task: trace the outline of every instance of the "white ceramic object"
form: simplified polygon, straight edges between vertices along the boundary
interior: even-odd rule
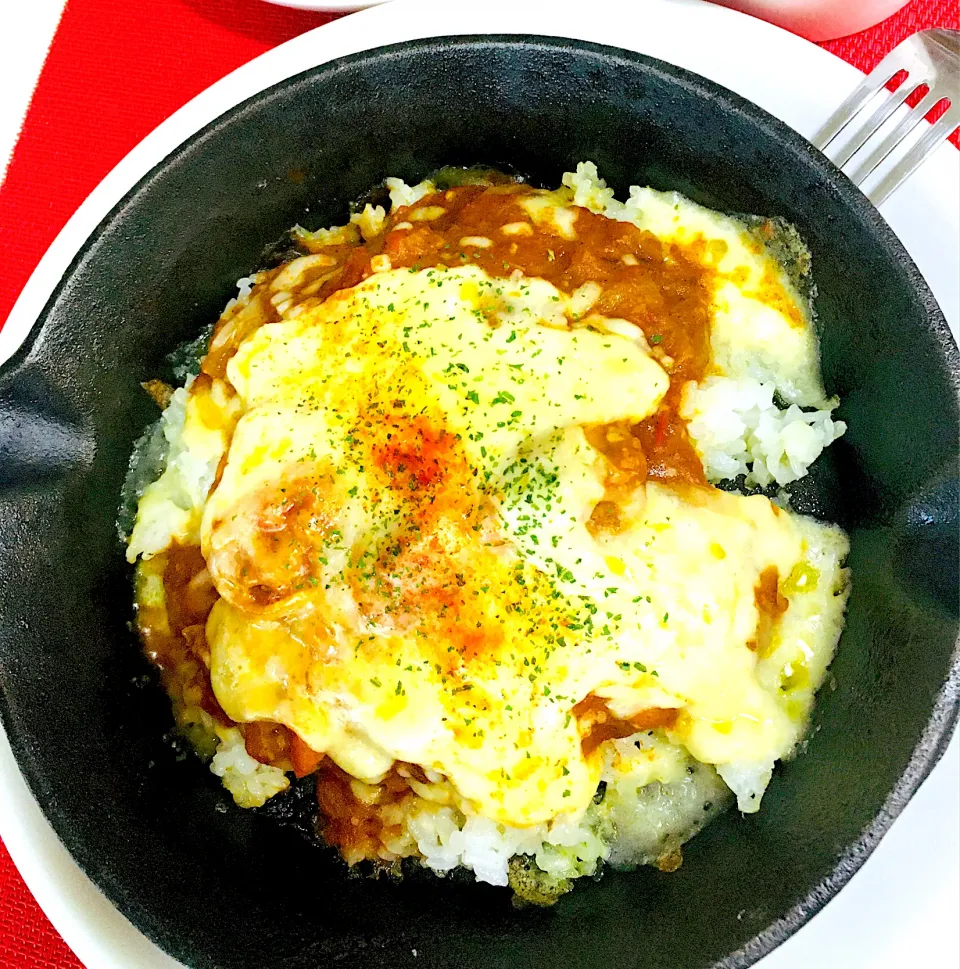
[[[264,54],[209,88],[157,128],[110,173],[78,210],[42,259],[0,334],[0,361],[15,351],[84,240],[131,186],[184,140],[231,107],[271,85],[325,61],[381,45],[419,38],[464,33],[534,33],[565,36],[637,50],[702,74],[752,100],[809,137],[836,107],[836,92],[851,89],[862,76],[854,68],[813,45],[761,21],[697,0],[591,0],[589,22],[575,0],[553,0],[546,18],[540,5],[494,0],[476,6],[408,0],[397,1],[308,32]],[[960,903],[960,741],[955,737],[947,754],[864,867],[822,913],[758,965],[758,969],[897,969],[915,965],[943,969],[960,964],[955,925]],[[46,914],[89,969],[183,969],[131,927],[83,874],[54,835],[24,783],[0,731],[0,835]],[[960,320],[956,268],[960,261],[960,153],[945,143],[925,167],[882,211],[926,276],[956,334]]]

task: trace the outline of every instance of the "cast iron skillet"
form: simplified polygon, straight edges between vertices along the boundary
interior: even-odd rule
[[[788,128],[726,90],[667,64],[617,50],[541,38],[487,37],[415,42],[335,61],[272,88],[228,113],[172,154],[136,186],[88,240],[52,297],[28,343],[0,376],[0,710],[23,773],[55,829],[83,868],[136,926],[185,963],[204,969],[312,969],[340,964],[478,969],[567,966],[663,969],[748,966],[792,933],[836,892],[860,865],[944,749],[957,713],[957,349],[919,272],[876,212],[835,169]],[[165,354],[217,316],[236,279],[258,264],[263,247],[296,221],[314,227],[341,221],[348,202],[391,173],[412,181],[445,164],[498,164],[550,185],[581,159],[593,159],[621,193],[631,182],[675,189],[715,209],[784,216],[797,226],[813,252],[826,385],[841,396],[849,428],[798,500],[851,530],[854,582],[846,632],[805,753],[777,773],[758,816],[727,814],[691,842],[679,872],[613,873],[580,887],[550,911],[514,911],[504,890],[424,877],[404,883],[350,879],[340,865],[273,819],[235,809],[202,764],[177,758],[163,738],[171,715],[129,631],[131,588],[114,528],[117,497],[133,440],[156,414],[138,382],[163,372]]]

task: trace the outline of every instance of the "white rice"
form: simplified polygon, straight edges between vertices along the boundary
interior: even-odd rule
[[[127,552],[128,561],[135,561],[138,556],[150,557],[168,546],[172,536],[189,531],[191,518],[195,509],[205,500],[207,490],[202,487],[203,469],[198,467],[197,456],[186,447],[183,434],[186,414],[186,405],[192,379],[175,391],[161,417],[162,440],[166,451],[165,469],[162,476],[143,490],[135,525],[131,534]]]
[[[666,740],[660,731],[644,731],[606,746],[602,776],[604,791],[580,817],[560,816],[551,822],[527,827],[510,826],[469,813],[469,808],[449,806],[457,793],[437,774],[430,785],[416,785],[422,795],[382,806],[379,811],[385,829],[395,832],[385,837],[379,856],[388,863],[412,855],[440,875],[461,867],[472,871],[477,880],[500,886],[511,884],[512,860],[522,855],[531,860],[532,881],[560,882],[594,874],[605,860],[619,866],[657,863],[666,858],[679,860],[679,846],[730,803],[730,793],[713,768],[697,763],[679,746]],[[376,803],[377,790],[353,781],[354,794],[369,803]]]
[[[289,787],[290,782],[285,773],[278,768],[262,764],[247,753],[243,736],[238,728],[221,728],[217,730],[219,737],[219,744],[210,764],[210,770],[221,779],[224,787],[230,792],[238,806],[248,808],[261,806],[270,798]]]
[[[368,203],[362,211],[351,216],[351,223],[357,226],[360,230],[362,237],[366,240],[373,238],[382,230],[386,217],[386,212],[382,206],[374,206]]]
[[[794,404],[781,411],[774,402],[774,385],[753,380],[709,377],[701,385],[689,384],[684,394],[681,415],[688,423],[688,429],[703,462],[705,474],[710,481],[731,480],[745,474],[747,486],[786,485],[803,477],[824,448],[844,434],[847,425],[830,417],[837,402],[829,409],[804,412]]]
[[[843,434],[848,425],[831,418],[832,409],[805,412],[794,404],[781,411],[774,402],[774,386],[754,380],[734,380],[727,377],[708,377],[701,385],[688,384],[680,411],[703,462],[704,473],[710,481],[731,480],[746,474],[746,485],[764,487],[774,482],[782,486],[803,477],[825,448]]]
[[[390,177],[383,182],[388,189],[393,210],[414,204],[427,195],[436,192],[436,185],[430,180],[425,180],[414,186],[407,185],[402,179]]]

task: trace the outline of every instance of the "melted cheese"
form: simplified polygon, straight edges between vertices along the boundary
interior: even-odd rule
[[[699,249],[701,261],[717,271],[711,327],[712,373],[737,379],[749,378],[773,383],[784,400],[801,406],[820,407],[828,405],[821,380],[817,339],[809,309],[774,256],[744,222],[692,202],[677,192],[663,192],[647,187],[632,186],[627,202],[616,201],[613,190],[599,177],[594,163],[579,163],[576,172],[563,176],[566,189],[550,194],[557,211],[570,202],[618,220],[630,222],[664,240]],[[544,199],[538,203],[545,213],[555,212]],[[553,215],[557,223],[564,221],[563,215]]]
[[[673,738],[706,763],[766,768],[794,746],[803,728],[808,696],[796,701],[770,665],[778,640],[763,654],[749,647],[763,619],[756,594],[763,573],[794,577],[828,546],[835,549],[829,585],[835,584],[844,541],[839,533],[780,512],[763,497],[746,498],[705,488],[672,490],[650,482],[626,510],[620,534],[595,537],[586,524],[603,493],[607,462],[586,442],[584,426],[644,419],[655,411],[668,386],[668,376],[637,341],[603,328],[567,326],[564,297],[543,281],[493,279],[477,268],[382,272],[289,320],[263,326],[243,343],[227,368],[241,410],[222,476],[202,511],[201,547],[221,597],[207,621],[212,686],[223,709],[234,721],[277,720],[359,779],[374,783],[399,759],[447,776],[469,810],[509,824],[527,825],[583,811],[597,787],[603,756],[582,743],[591,726],[581,701],[599,697],[613,716],[626,720],[656,711]]]

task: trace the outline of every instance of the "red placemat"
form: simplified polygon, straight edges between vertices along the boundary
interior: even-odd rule
[[[146,3],[125,3],[114,0],[68,0],[0,193],[0,250],[4,255],[4,272],[0,276],[0,320],[5,320],[19,292],[49,244],[84,198],[121,158],[166,117],[213,82],[264,51],[300,33],[333,19],[333,15],[291,11],[252,0],[152,0]],[[83,969],[43,915],[0,844],[0,969]],[[934,26],[960,27],[960,11],[953,0],[915,0],[897,15],[870,31],[822,45],[867,72],[893,47],[915,31]]]

